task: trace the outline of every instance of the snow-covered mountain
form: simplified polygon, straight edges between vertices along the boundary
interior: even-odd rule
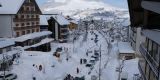
[[[123,16],[128,16],[128,11],[124,9],[117,8],[105,3],[100,0],[49,0],[42,6],[42,10],[46,13],[63,13],[63,15],[67,15],[77,18],[77,19],[89,17],[93,17],[97,19],[103,18],[107,18],[116,14],[123,14]]]

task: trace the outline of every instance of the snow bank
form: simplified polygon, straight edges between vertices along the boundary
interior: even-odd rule
[[[0,38],[0,48],[2,48],[10,46],[15,44],[15,42],[14,41],[10,39]]]
[[[136,51],[134,51],[129,43],[130,42],[120,42],[118,43],[119,53],[134,53]]]

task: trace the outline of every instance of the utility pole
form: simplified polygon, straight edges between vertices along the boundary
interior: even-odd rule
[[[101,44],[100,46],[100,56],[98,57],[100,57],[99,70],[99,80],[101,80]]]

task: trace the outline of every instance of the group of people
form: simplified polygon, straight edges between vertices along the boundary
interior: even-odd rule
[[[74,77],[69,74],[65,77],[65,79],[63,80],[75,80]]]
[[[43,69],[42,65],[37,65],[33,64],[33,68],[37,70],[38,71],[42,71]],[[32,78],[34,80],[36,80],[36,77],[33,73]]]

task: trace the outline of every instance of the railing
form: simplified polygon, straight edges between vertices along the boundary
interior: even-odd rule
[[[153,58],[147,51],[141,43],[140,48],[140,50],[141,54],[142,54],[149,65],[153,71],[156,75],[157,77],[158,75],[158,64]]]
[[[41,18],[36,18],[24,19],[20,18],[22,19],[14,18],[13,21],[16,22],[20,22],[33,21],[39,21],[40,19]]]
[[[141,65],[141,61],[138,62],[138,67],[142,77],[143,77],[144,80],[148,80],[146,78],[146,76],[142,68],[143,68]]]
[[[27,11],[21,11],[18,13],[24,13],[22,14],[29,13],[36,14],[40,14],[40,12],[38,11],[29,11],[25,10]]]
[[[23,30],[28,29],[39,28],[39,26],[37,24],[36,26],[32,26],[20,27],[14,27],[14,30]]]

